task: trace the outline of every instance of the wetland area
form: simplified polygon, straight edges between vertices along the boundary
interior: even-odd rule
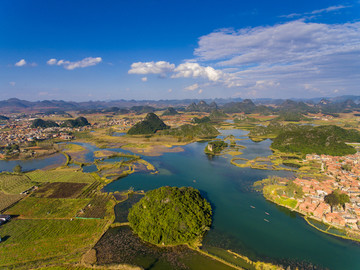
[[[151,173],[139,171],[106,185],[102,190],[106,192],[151,190],[163,186],[191,186],[199,190],[206,199],[211,203],[213,210],[213,223],[210,231],[206,234],[201,249],[211,254],[229,261],[229,254],[226,250],[244,255],[255,261],[265,261],[277,264],[298,266],[307,269],[313,269],[314,264],[318,269],[326,268],[333,269],[355,269],[360,268],[360,262],[358,258],[360,251],[360,244],[324,234],[308,225],[301,215],[267,201],[261,194],[254,191],[252,187],[254,182],[272,175],[284,177],[293,177],[293,172],[277,170],[262,170],[250,168],[239,168],[230,163],[232,155],[208,156],[203,152],[207,142],[195,142],[181,147],[183,151],[163,154],[159,156],[140,156],[145,160],[156,167],[158,173]],[[243,146],[240,157],[247,159],[253,159],[257,157],[266,157],[272,154],[270,147],[271,141],[254,142],[246,137],[247,131],[239,130],[222,130],[218,138],[223,139],[231,134],[240,140],[236,143]],[[183,255],[191,261],[188,265],[192,264],[192,252],[188,251],[182,254],[180,249],[169,249],[165,255],[159,255],[159,250],[144,251],[144,266],[150,269],[166,269],[166,265],[173,264],[177,267]],[[20,164],[25,170],[42,169],[52,165],[60,165],[65,163],[66,159],[63,155],[59,154],[44,159],[25,161],[0,161],[0,167],[2,171],[11,171],[16,164]],[[126,211],[136,199],[115,205],[116,222],[126,222]],[[86,143],[77,143],[86,149],[83,153],[82,159],[86,162],[94,162],[95,152],[101,149]],[[109,230],[104,236],[121,234],[126,238],[130,233],[127,228],[116,227]],[[97,244],[100,253],[105,250],[112,252],[104,248],[104,237]],[[96,172],[96,166],[88,165],[83,168],[85,172]],[[101,256],[99,263],[105,263],[111,261],[111,256]],[[105,149],[121,153],[122,149]],[[148,256],[157,257],[155,261],[149,260]],[[116,236],[112,244],[116,246]],[[177,254],[174,262],[172,254]],[[120,259],[114,255],[115,261]]]

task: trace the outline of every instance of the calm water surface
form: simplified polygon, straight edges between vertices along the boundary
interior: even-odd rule
[[[151,190],[165,185],[174,186],[192,186],[200,190],[205,197],[211,202],[214,211],[212,228],[204,240],[204,245],[211,245],[233,250],[257,259],[265,258],[277,261],[303,261],[332,269],[360,269],[360,245],[356,243],[326,235],[312,228],[297,214],[266,201],[261,194],[252,191],[251,186],[254,182],[270,175],[289,176],[293,174],[285,171],[270,171],[236,167],[230,164],[230,159],[222,157],[216,157],[209,159],[203,151],[207,143],[193,143],[184,147],[185,151],[178,153],[168,153],[158,157],[145,157],[145,159],[152,163],[161,171],[156,175],[136,173],[112,183],[105,187],[106,191],[126,190],[132,187],[136,190]],[[250,159],[259,156],[267,156],[271,154],[269,147],[272,141],[268,140],[256,144],[250,140],[242,140],[237,143],[246,146],[241,157]],[[245,135],[246,131],[236,130],[227,130],[222,132],[224,137],[231,134],[237,136]]]
[[[176,153],[167,153],[159,157],[143,157],[148,161],[155,165],[161,173],[155,175],[149,174],[136,173],[105,186],[106,191],[117,191],[128,190],[131,186],[136,190],[148,190],[167,185],[172,186],[192,186],[200,190],[205,197],[211,202],[214,214],[212,228],[204,240],[204,245],[210,245],[232,250],[243,254],[255,259],[267,259],[275,261],[291,260],[301,262],[308,262],[331,269],[360,269],[360,245],[356,243],[324,234],[312,228],[297,214],[266,201],[261,194],[253,192],[251,187],[253,183],[270,175],[293,177],[292,173],[284,171],[275,171],[257,170],[249,168],[241,168],[231,165],[229,158],[221,157],[210,158],[204,154],[205,143],[194,143],[184,146],[184,152]],[[62,165],[65,161],[65,156],[58,154],[47,158],[23,161],[0,161],[0,171],[11,171],[15,165],[20,164],[24,170],[42,169],[52,165]],[[241,157],[250,159],[260,156],[267,156],[271,154],[270,146],[271,140],[255,143],[247,139],[236,142],[248,148],[240,150],[244,153]],[[78,143],[87,149],[86,159],[91,163],[94,159],[93,152],[100,149],[90,144]],[[223,130],[221,137],[232,135],[242,138],[248,132],[239,130]],[[121,149],[108,149],[113,151],[130,153]]]
[[[4,160],[0,160],[0,172],[4,171],[8,171],[11,172],[16,165],[20,165],[21,166],[23,171],[29,171],[39,169],[43,169],[47,168],[60,166],[66,162],[66,157],[62,154],[56,154],[49,157],[36,159],[22,160],[12,160],[8,161]]]

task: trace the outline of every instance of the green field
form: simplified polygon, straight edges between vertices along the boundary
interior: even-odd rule
[[[0,176],[0,191],[10,194],[18,194],[32,187],[34,184],[26,175],[20,174],[1,173]]]
[[[25,220],[17,219],[0,226],[0,234],[4,239],[0,246],[0,251],[1,257],[0,264],[0,268],[4,268],[25,266],[29,268],[33,266],[40,266],[44,261],[49,260],[53,262],[71,262],[72,259],[79,260],[82,254],[90,248],[101,235],[105,228],[108,220],[53,220],[49,219],[43,220]]]
[[[59,169],[55,170],[51,170],[47,171],[38,170],[30,172],[26,174],[32,181],[37,182],[66,182],[87,183],[91,183],[95,181],[95,179],[89,174],[83,173],[79,171],[75,171],[71,169]]]
[[[11,208],[6,211],[6,214],[15,215],[19,215],[25,218],[71,218],[75,217],[77,212],[84,207],[89,203],[90,199],[61,199],[45,198],[27,197],[21,201]]]
[[[286,188],[284,186],[276,185],[267,185],[269,186],[264,186],[263,191],[265,198],[267,198],[273,201],[278,204],[292,208],[292,209],[296,207],[297,203],[297,200],[276,195],[277,191],[278,190],[282,190]]]

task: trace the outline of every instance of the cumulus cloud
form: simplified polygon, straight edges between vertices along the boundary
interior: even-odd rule
[[[50,58],[47,62],[48,65],[53,65],[57,64],[57,60],[53,58],[51,60]]]
[[[145,77],[141,78],[142,81],[145,82],[148,80],[147,77]]]
[[[173,71],[175,67],[175,65],[165,61],[160,61],[156,62],[152,61],[153,62],[138,62],[131,64],[131,69],[127,72],[130,74],[157,74],[164,75]]]
[[[88,57],[83,59],[82,60],[73,62],[65,60],[58,60],[54,58],[48,60],[47,63],[49,65],[53,65],[62,66],[66,69],[68,70],[72,70],[76,68],[83,68],[96,65],[103,61],[101,57]]]
[[[193,78],[200,77],[205,78],[211,81],[217,81],[221,78],[222,74],[222,71],[218,70],[216,70],[213,68],[209,66],[205,67],[200,65],[197,63],[188,62],[186,63],[181,64],[177,67],[176,67],[174,71],[175,73],[172,77],[172,78],[176,78],[185,77],[183,78],[195,77]]]
[[[198,83],[196,83],[194,84],[189,86],[185,88],[184,89],[184,90],[189,91],[193,91],[198,89],[199,87]]]
[[[27,65],[26,64],[26,63],[25,59],[22,59],[16,63],[15,62],[15,66],[20,67]]]

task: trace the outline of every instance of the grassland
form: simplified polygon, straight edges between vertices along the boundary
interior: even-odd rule
[[[280,196],[278,195],[277,194],[279,190],[284,190],[285,188],[284,186],[278,185],[266,185],[265,187],[264,185],[263,191],[264,197],[276,203],[277,204],[293,209],[295,209],[297,205],[297,200]]]
[[[34,185],[34,180],[33,182],[30,178],[23,174],[22,174],[1,173],[0,176],[0,191],[1,191],[8,194],[18,194],[30,188]]]
[[[84,151],[85,151],[87,150],[83,147],[79,145],[75,144],[66,144],[65,149],[63,151],[70,154],[70,153],[74,153]]]
[[[19,202],[14,206],[5,212],[6,214],[13,215],[20,215],[20,218],[49,218],[47,219],[56,218],[74,218],[79,210],[85,207],[90,201],[90,199],[59,199],[45,198],[27,197]]]
[[[38,219],[17,219],[0,226],[0,235],[5,239],[0,246],[0,251],[1,257],[0,264],[0,268],[7,268],[11,267],[18,268],[23,267],[28,269],[37,265],[41,265],[49,261],[71,262],[72,260],[79,261],[82,254],[87,250],[91,248],[94,243],[100,237],[107,226],[108,220],[80,220],[76,219],[72,220]]]

